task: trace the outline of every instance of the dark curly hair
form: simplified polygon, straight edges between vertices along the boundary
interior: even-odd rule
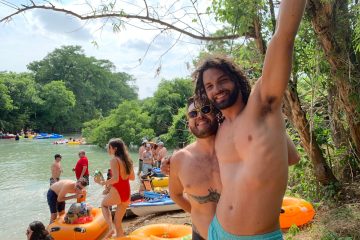
[[[48,231],[46,230],[44,225],[42,222],[38,221],[34,221],[29,224],[29,228],[31,229],[32,233],[30,240],[51,240],[53,239],[50,235]]]
[[[215,55],[208,55],[201,60],[192,75],[195,86],[195,93],[199,99],[208,99],[205,88],[203,80],[203,73],[207,70],[213,68],[218,69],[222,71],[229,76],[231,80],[235,83],[235,87],[237,87],[241,93],[243,103],[246,105],[251,91],[251,87],[249,81],[239,67],[235,64],[233,60],[228,57],[224,55],[217,54]]]

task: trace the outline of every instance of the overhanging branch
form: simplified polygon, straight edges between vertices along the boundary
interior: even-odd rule
[[[176,26],[172,24],[159,19],[151,17],[147,11],[145,16],[141,15],[126,14],[123,11],[119,12],[113,12],[97,14],[95,13],[91,15],[82,15],[77,13],[73,11],[62,8],[59,8],[50,3],[47,5],[37,5],[32,1],[32,5],[20,5],[23,7],[18,7],[16,11],[9,15],[2,18],[0,22],[6,22],[11,20],[15,16],[21,13],[35,9],[40,9],[47,10],[64,13],[75,17],[81,20],[86,20],[108,18],[116,18],[137,19],[142,21],[147,22],[155,23],[159,25],[178,32],[188,36],[195,39],[207,41],[227,40],[232,39],[236,39],[240,37],[238,34],[219,36],[210,36],[203,34],[197,34],[187,31]],[[146,6],[146,7],[148,11],[148,6]]]

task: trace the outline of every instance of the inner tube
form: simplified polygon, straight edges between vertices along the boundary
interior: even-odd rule
[[[315,215],[315,211],[311,203],[299,198],[289,197],[284,197],[283,200],[281,212],[280,217],[280,226],[283,230],[285,228],[289,228],[293,225],[300,226],[305,224],[311,221]]]
[[[137,236],[142,238],[143,239],[155,239],[160,240],[164,239],[181,240],[191,240],[192,236],[192,228],[189,226],[184,225],[166,224],[153,224],[151,225],[144,226],[142,227],[137,229],[130,234],[130,236]]]

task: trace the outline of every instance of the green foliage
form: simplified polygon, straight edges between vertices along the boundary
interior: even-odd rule
[[[186,112],[186,107],[182,107],[184,108],[179,109],[178,114],[174,116],[172,124],[166,134],[161,135],[161,139],[165,140],[166,145],[172,148],[182,147],[186,145],[192,141],[193,137],[193,135],[189,132],[187,124]]]
[[[168,80],[162,80],[159,85],[157,90],[154,94],[154,97],[145,101],[144,106],[145,110],[148,111],[151,117],[151,125],[154,130],[156,135],[160,135],[166,133],[168,129],[172,124],[173,118],[178,112],[179,109],[185,106],[188,98],[192,96],[193,90],[193,86],[191,80],[178,78],[170,81]]]
[[[254,18],[258,16],[259,9],[260,9],[264,6],[264,2],[261,0],[245,0],[241,1],[235,0],[212,0],[212,6],[213,10],[216,16],[216,20],[229,23],[230,25],[234,27],[234,31],[241,35],[245,35],[252,27]]]
[[[124,142],[128,145],[132,142],[137,142],[141,140],[146,135],[149,139],[154,137],[154,131],[150,127],[150,118],[147,112],[144,112],[139,102],[134,100],[132,101],[125,101],[118,106],[115,110],[113,110],[109,116],[102,119],[97,120],[93,120],[84,124],[83,134],[87,139],[88,142],[94,143],[100,146],[105,146],[108,141],[112,138],[118,137],[124,140]]]
[[[36,116],[37,111],[43,102],[39,97],[38,92],[39,92],[38,87],[35,82],[33,77],[31,74],[23,73],[20,74],[3,72],[4,73],[0,73],[0,87],[2,90],[1,98],[4,99],[4,108],[0,108],[1,118],[1,128],[5,129],[10,132],[18,131],[25,126],[34,126],[34,123]]]
[[[72,91],[67,89],[63,81],[53,81],[44,85],[40,93],[40,96],[43,101],[41,108],[41,122],[46,126],[51,126],[51,130],[52,132],[56,129],[60,130],[64,120],[68,120],[67,116],[70,111],[74,108],[76,101],[75,96]]]
[[[118,104],[127,99],[136,99],[137,95],[133,77],[125,73],[120,73],[114,72],[115,67],[109,60],[99,60],[92,57],[85,56],[80,46],[63,46],[62,48],[56,49],[47,55],[43,60],[33,62],[28,65],[28,69],[33,72],[36,80],[39,84],[43,85],[55,80],[61,80],[65,82],[66,87],[74,93],[76,100],[76,105],[68,114],[70,120],[64,123],[64,128],[70,130],[79,130],[83,122],[88,121],[95,117],[104,116],[108,115],[112,109],[116,108]]]

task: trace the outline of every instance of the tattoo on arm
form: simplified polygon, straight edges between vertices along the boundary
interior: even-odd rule
[[[201,204],[207,203],[210,202],[218,202],[220,197],[220,193],[218,193],[216,189],[209,188],[208,190],[209,194],[205,196],[197,196],[190,194],[188,194],[189,196]]]

